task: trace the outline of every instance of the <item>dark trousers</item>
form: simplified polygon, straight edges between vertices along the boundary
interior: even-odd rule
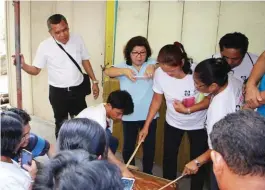
[[[118,139],[112,135],[111,131],[108,129],[106,129],[106,134],[109,147],[113,154],[115,154],[117,150],[119,143]]]
[[[56,139],[57,139],[60,128],[63,122],[68,119],[68,114],[72,117],[78,115],[81,111],[87,107],[85,100],[85,95],[81,91],[79,88],[74,88],[69,90],[66,88],[60,88],[54,87],[50,85],[49,90],[49,98],[54,114],[56,128],[55,129],[55,133]]]
[[[124,142],[122,155],[123,155],[124,162],[127,163],[130,158],[136,147],[136,143],[138,132],[142,129],[145,122],[146,121],[123,121],[123,132]],[[143,158],[142,162],[143,166],[143,172],[150,174],[152,174],[152,171],[155,153],[155,144],[157,122],[155,118],[151,123],[150,125],[148,134],[143,144]],[[135,159],[133,159],[130,164],[135,166]]]
[[[164,136],[164,146],[163,169],[163,177],[170,180],[174,180],[176,178],[177,166],[177,160],[179,147],[183,136],[184,132],[187,132],[189,138],[190,144],[190,160],[194,159],[203,153],[208,149],[207,138],[207,134],[205,130],[204,129],[196,130],[185,131],[185,130],[178,129],[169,125],[166,121],[165,123]],[[204,181],[206,174],[206,167],[202,166],[199,170],[197,174],[191,176],[191,190],[202,190],[203,188]]]

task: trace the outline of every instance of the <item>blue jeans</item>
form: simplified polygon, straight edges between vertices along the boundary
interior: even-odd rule
[[[113,154],[115,154],[117,150],[119,143],[118,139],[116,137],[112,136],[112,134],[110,130],[108,129],[106,129],[106,134],[109,147]]]

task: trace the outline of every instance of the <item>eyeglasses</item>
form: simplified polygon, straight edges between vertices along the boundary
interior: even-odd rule
[[[136,56],[140,55],[141,56],[145,56],[146,54],[146,52],[131,52],[132,55],[136,57]]]
[[[195,82],[194,85],[196,88],[200,88],[207,85],[204,84],[200,85],[197,85]]]
[[[29,131],[28,133],[24,134],[21,139],[22,142],[26,140],[30,135]]]

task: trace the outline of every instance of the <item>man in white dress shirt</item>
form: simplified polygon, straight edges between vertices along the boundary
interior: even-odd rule
[[[47,66],[48,71],[49,99],[53,109],[56,127],[55,132],[56,139],[62,123],[66,119],[68,119],[68,113],[70,116],[74,116],[87,107],[85,100],[85,95],[82,83],[84,79],[83,75],[74,63],[74,62],[66,53],[70,54],[71,56],[82,69],[82,66],[92,81],[92,90],[95,100],[99,94],[98,82],[94,74],[89,60],[90,58],[84,42],[80,36],[69,33],[69,27],[66,18],[60,14],[56,14],[49,17],[47,21],[47,24],[51,37],[41,42],[36,52],[35,58],[32,65],[26,64],[23,55],[21,55],[21,68],[30,75],[37,75],[40,73],[41,69]],[[67,52],[64,52],[61,48],[62,47]],[[86,87],[90,89],[90,86]]]

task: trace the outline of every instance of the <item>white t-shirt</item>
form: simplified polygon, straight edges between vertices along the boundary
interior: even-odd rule
[[[203,97],[203,95],[197,91],[194,85],[194,81],[192,75],[186,75],[183,79],[179,79],[172,77],[167,74],[159,67],[155,72],[153,88],[154,92],[160,94],[164,94],[166,101],[167,106],[166,115],[166,120],[168,124],[174,127],[184,130],[192,130],[203,129],[206,115],[206,110],[196,112],[189,114],[184,114],[176,112],[173,106],[174,99],[181,101],[186,98],[194,97],[197,104]]]
[[[221,92],[212,98],[211,102],[207,111],[206,127],[208,135],[208,144],[210,149],[212,149],[211,139],[210,141],[209,135],[212,131],[214,124],[226,116],[227,114],[235,112],[239,110],[243,104],[244,98],[242,91],[242,81],[239,80],[232,76],[229,76],[228,84],[226,88]]]
[[[56,43],[54,39],[51,37],[41,42],[36,52],[35,59],[34,57],[33,65],[38,68],[44,68],[47,64],[48,74],[48,83],[55,87],[64,88],[73,86],[77,86],[81,84],[83,80],[83,76],[76,66],[68,56]],[[90,57],[85,46],[84,42],[80,36],[71,34],[69,40],[65,45],[57,41],[57,43],[61,44],[66,51],[71,55],[80,66],[82,69],[82,60],[89,60]]]
[[[113,127],[113,120],[108,118],[107,118],[106,114],[106,110],[104,106],[106,104],[102,103],[95,106],[91,106],[87,108],[86,108],[82,111],[75,117],[80,118],[87,118],[93,120],[97,122],[102,126],[104,130],[107,128],[107,123],[108,121],[109,128],[112,133]]]
[[[29,190],[29,189],[31,185],[31,180],[32,182],[30,175],[24,170],[20,167],[18,163],[12,160],[13,162],[13,164],[0,161],[0,189],[3,190]]]
[[[243,82],[248,78],[252,70],[253,66],[256,62],[258,58],[258,56],[254,54],[250,53],[246,54],[243,59],[240,65],[232,69],[231,74],[236,78],[242,81]],[[221,57],[221,54],[219,53],[212,56],[213,58],[217,58]]]

